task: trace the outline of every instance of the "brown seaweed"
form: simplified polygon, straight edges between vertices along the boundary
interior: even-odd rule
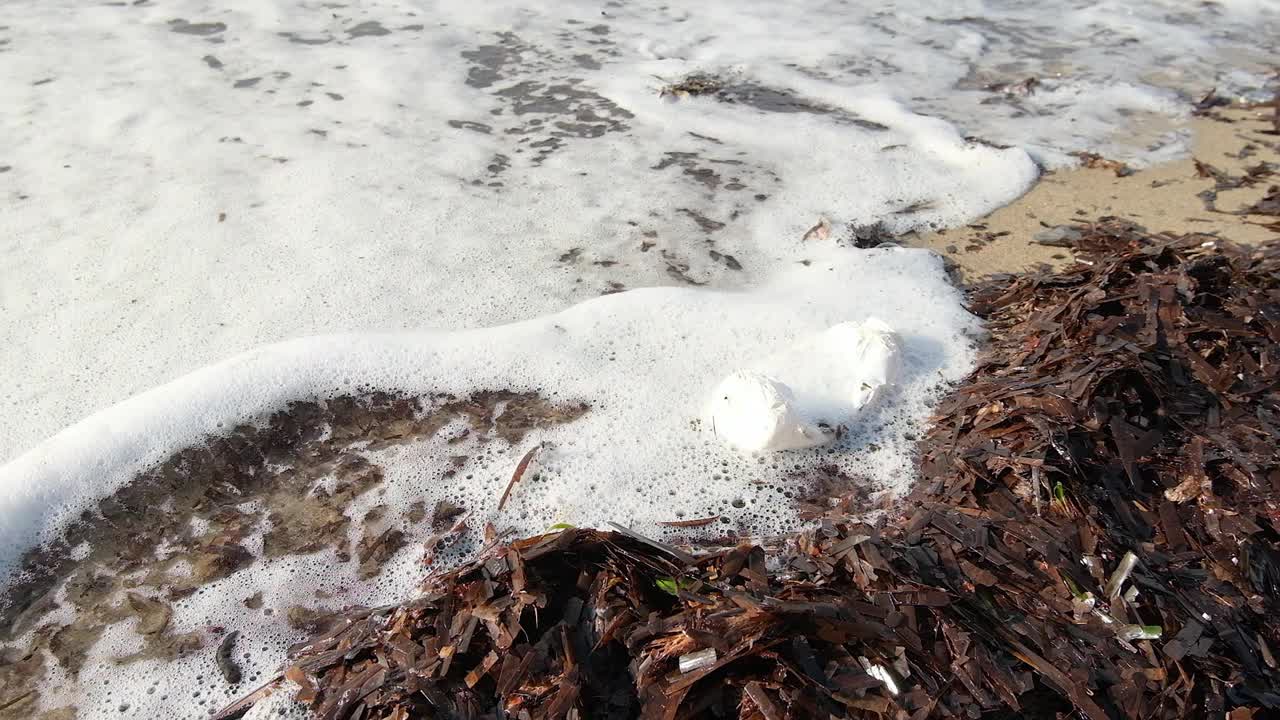
[[[541,447],[540,443],[531,448],[521,459],[518,463],[509,482],[505,488],[498,503],[498,512],[503,510],[508,500],[513,489],[521,479],[538,451]]]
[[[1132,224],[1113,219],[1081,226],[1071,248],[1079,262],[1063,273],[998,278],[972,288],[971,305],[992,331],[975,373],[938,406],[936,422],[920,446],[922,483],[892,518],[874,527],[837,513],[818,517],[814,528],[776,544],[733,543],[700,552],[658,542],[618,525],[615,532],[573,528],[491,546],[470,564],[427,580],[420,596],[398,606],[342,612],[311,640],[293,647],[284,677],[301,686],[298,697],[323,718],[750,718],[1066,718],[1158,720],[1192,717],[1260,718],[1280,711],[1280,452],[1280,246],[1243,250],[1210,235],[1152,235]]]
[[[221,674],[227,683],[233,685],[240,683],[243,675],[233,656],[236,641],[239,636],[239,631],[231,631],[226,634],[216,651],[216,663]]]

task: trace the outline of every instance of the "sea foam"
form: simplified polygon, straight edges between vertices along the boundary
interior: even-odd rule
[[[176,1],[161,3],[5,2],[0,9],[0,198],[0,336],[9,350],[0,355],[0,460],[9,459],[94,411],[257,345],[321,333],[488,326],[544,315],[609,290],[687,282],[749,287],[795,257],[790,241],[826,214],[842,232],[872,226],[890,233],[966,222],[1018,196],[1032,180],[1026,154],[1049,168],[1072,163],[1069,151],[1091,150],[1140,164],[1186,152],[1186,102],[1215,86],[1225,95],[1264,94],[1270,56],[1253,39],[1278,35],[1275,4],[915,2],[888,7],[826,2],[428,4],[366,2],[343,8],[293,0]],[[710,73],[729,84],[723,96],[672,101],[659,90],[689,73]],[[1031,95],[999,90],[1032,77],[1041,83]],[[960,141],[964,136],[1021,149],[1004,151]],[[1152,115],[1166,120],[1157,131],[1134,131]]]
[[[912,448],[938,392],[970,370],[981,326],[964,309],[937,256],[923,250],[892,248],[861,250],[829,246],[808,248],[805,263],[796,263],[750,291],[667,288],[639,289],[585,301],[558,313],[510,325],[476,330],[323,336],[264,346],[148,391],[88,418],[0,469],[4,558],[40,539],[49,540],[84,508],[172,452],[284,406],[288,401],[388,388],[411,394],[464,396],[484,388],[543,391],[556,400],[587,404],[587,411],[569,423],[535,431],[516,445],[494,439],[452,474],[450,454],[472,450],[436,439],[362,452],[386,474],[381,485],[345,506],[354,547],[375,508],[393,520],[407,516],[415,502],[430,508],[443,500],[467,509],[471,528],[491,523],[502,532],[535,534],[559,523],[593,527],[616,521],[658,538],[675,533],[665,522],[709,517],[714,523],[703,532],[766,537],[794,530],[801,522],[791,498],[805,489],[807,474],[819,471],[851,479],[870,493],[899,493],[913,479]],[[75,681],[56,672],[41,692],[46,707],[72,702],[94,714],[119,707],[146,717],[187,717],[194,706],[201,713],[271,676],[297,632],[281,620],[289,608],[385,604],[410,596],[425,572],[422,548],[433,529],[396,521],[408,539],[371,578],[329,550],[273,558],[263,552],[262,535],[274,529],[264,520],[242,545],[257,558],[249,565],[173,602],[169,634],[205,633],[212,627],[238,630],[242,636],[245,685],[230,687],[216,674],[210,639],[202,652],[171,659],[141,659],[120,667],[111,659],[138,653],[143,639],[128,621],[114,624],[96,643]],[[768,455],[745,455],[723,444],[702,416],[710,394],[725,373],[798,347],[837,323],[867,319],[872,310],[902,338],[902,368],[888,397],[853,415],[824,414],[843,434],[833,447]],[[500,512],[497,503],[524,452],[541,444],[535,465]],[[827,368],[807,367],[805,353],[780,354],[810,392]],[[260,592],[272,616],[246,610],[242,601]]]

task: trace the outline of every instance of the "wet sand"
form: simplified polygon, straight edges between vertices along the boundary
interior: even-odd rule
[[[1280,136],[1265,132],[1273,129],[1270,108],[1254,110],[1228,110],[1221,113],[1223,119],[1193,118],[1194,146],[1193,157],[1140,170],[1120,178],[1112,168],[1085,168],[1047,173],[1028,194],[969,226],[915,237],[910,244],[932,248],[954,262],[961,278],[969,282],[991,274],[1026,270],[1042,264],[1059,267],[1071,261],[1069,250],[1035,243],[1034,236],[1054,226],[1085,222],[1108,215],[1129,219],[1155,231],[1214,233],[1237,243],[1254,244],[1277,238],[1277,233],[1259,224],[1269,218],[1225,214],[1256,203],[1274,182],[1265,180],[1251,187],[1219,191],[1215,206],[1223,212],[1211,212],[1199,194],[1216,186],[1213,177],[1201,177],[1196,166],[1196,159],[1231,175],[1242,175],[1246,168],[1263,162],[1280,163]]]

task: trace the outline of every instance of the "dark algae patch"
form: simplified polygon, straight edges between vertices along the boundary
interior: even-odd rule
[[[801,96],[783,89],[770,87],[739,78],[727,78],[705,73],[693,73],[678,81],[664,86],[659,92],[660,96],[675,99],[694,97],[708,97],[727,104],[740,105],[771,113],[802,113],[828,116],[840,123],[855,125],[863,129],[873,131],[889,131],[888,126],[861,118],[845,110]]]
[[[235,685],[240,683],[242,678],[242,672],[234,657],[235,644],[240,634],[236,631],[230,631],[223,639],[219,645],[216,655],[217,664],[220,672],[227,684]]]
[[[175,604],[209,584],[267,559],[331,550],[339,563],[353,563],[358,579],[378,577],[389,559],[408,546],[409,529],[418,526],[438,544],[442,537],[428,526],[439,521],[455,535],[464,531],[453,521],[467,511],[457,506],[439,507],[431,518],[422,507],[403,513],[381,504],[356,514],[353,502],[385,484],[383,468],[364,453],[431,439],[447,426],[465,429],[466,451],[499,440],[516,445],[535,429],[571,422],[587,411],[586,405],[551,401],[535,393],[487,391],[460,398],[442,394],[423,398],[373,393],[294,403],[256,425],[243,425],[178,453],[133,480],[75,520],[56,541],[25,553],[18,572],[0,596],[0,693],[0,718],[30,718],[40,699],[35,686],[55,666],[74,679],[85,664],[88,652],[111,625],[132,620],[143,649],[113,661],[122,664],[145,660],[167,660],[207,652],[228,684],[240,683],[236,633],[210,627],[189,632],[175,632]],[[228,597],[229,604],[278,617],[281,624],[315,633],[329,611],[314,611],[315,617],[304,618],[292,609],[266,607],[261,591],[249,597]],[[254,535],[261,535],[261,550],[251,550]],[[239,646],[246,649],[254,639],[240,636]],[[416,550],[427,564],[432,553]]]
[[[351,38],[385,36],[392,32],[376,21],[366,21],[354,26],[346,31]]]
[[[1247,188],[1273,181],[1278,169],[1277,164],[1264,161],[1247,167],[1242,175],[1234,176],[1206,162],[1196,159],[1194,163],[1197,177],[1214,180],[1213,187],[1204,190],[1198,194],[1207,210],[1214,213],[1247,216],[1280,216],[1280,185],[1270,184],[1264,196],[1248,206],[1232,210],[1225,210],[1218,206],[1219,192]],[[1268,223],[1264,217],[1261,222],[1251,218],[1249,222],[1262,225],[1272,230],[1280,231],[1280,221],[1273,220]]]
[[[427,579],[419,597],[391,607],[353,609],[330,618],[311,640],[295,645],[283,673],[319,718],[465,717],[470,718],[1085,718],[1089,720],[1270,717],[1280,710],[1280,459],[1280,246],[1245,250],[1210,235],[1154,235],[1121,220],[1080,225],[1069,245],[1079,262],[1063,273],[997,277],[971,289],[970,304],[992,331],[974,374],[940,403],[936,423],[920,443],[922,482],[891,518],[875,526],[849,520],[856,497],[815,504],[811,531],[764,541],[730,537],[668,545],[616,525],[612,532],[558,526],[537,537],[493,543],[469,565]],[[215,717],[235,718],[275,686],[269,684]]]
[[[490,134],[492,131],[492,126],[477,122],[458,120],[449,120],[448,125],[456,129],[464,129],[483,134]]]
[[[219,34],[227,30],[227,25],[220,22],[202,22],[192,23],[182,19],[174,19],[169,22],[169,26],[172,31],[177,33],[201,36],[207,36]]]

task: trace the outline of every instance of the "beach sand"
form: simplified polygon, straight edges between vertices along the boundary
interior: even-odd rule
[[[1216,186],[1213,177],[1202,177],[1195,166],[1198,160],[1236,177],[1261,162],[1280,163],[1280,137],[1274,134],[1270,107],[1254,110],[1234,109],[1221,112],[1220,119],[1194,117],[1191,124],[1194,134],[1194,156],[1140,170],[1120,178],[1112,168],[1088,167],[1047,173],[1028,194],[969,226],[913,237],[910,244],[932,248],[954,263],[961,280],[971,281],[997,273],[1023,271],[1042,264],[1059,267],[1071,261],[1067,249],[1037,244],[1032,237],[1049,227],[1093,220],[1105,215],[1129,219],[1155,231],[1214,233],[1237,243],[1254,244],[1277,238],[1277,233],[1257,223],[1268,218],[1210,212],[1199,194]],[[1219,191],[1216,206],[1227,213],[1250,205],[1262,197],[1272,183],[1265,180],[1253,186]]]

